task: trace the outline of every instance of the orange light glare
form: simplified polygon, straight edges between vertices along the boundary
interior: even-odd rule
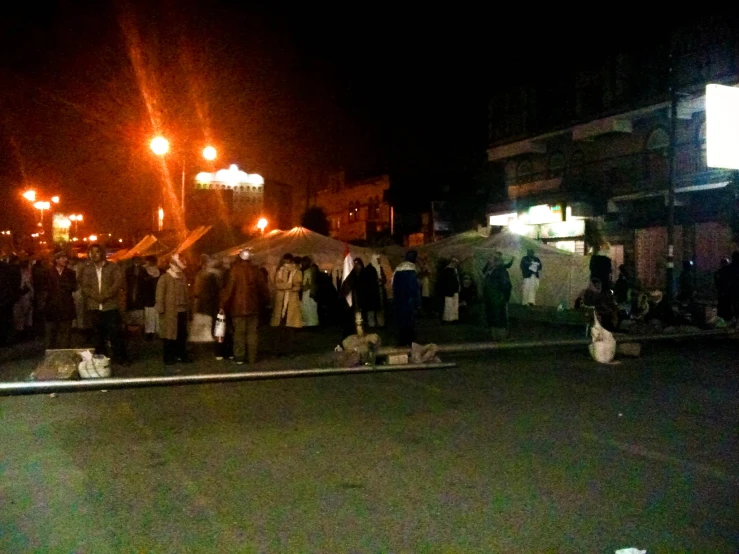
[[[257,224],[257,228],[261,231],[265,231],[264,230],[268,225],[268,220],[264,218],[260,218]]]
[[[60,197],[58,196],[53,196],[51,199],[52,203],[58,204],[60,201]]]
[[[90,235],[89,240],[93,242],[97,241],[98,239],[97,235]]]
[[[208,146],[204,148],[203,152],[203,156],[206,160],[211,161],[215,160],[217,156],[217,152],[215,148],[212,146]]]
[[[26,199],[31,202],[35,202],[36,200],[36,192],[33,190],[29,190],[24,192],[22,196]]]
[[[161,156],[166,154],[169,150],[169,142],[163,137],[159,136],[151,140],[150,147],[154,154]]]

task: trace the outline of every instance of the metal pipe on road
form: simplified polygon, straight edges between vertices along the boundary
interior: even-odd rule
[[[451,343],[438,345],[437,353],[456,353],[541,348],[548,348],[574,346],[588,346],[592,341],[589,337],[580,339],[569,339],[545,341],[480,342],[474,343]],[[643,335],[636,335],[614,334],[617,343],[638,343],[642,342],[707,337],[733,336],[737,331],[730,329],[715,330],[685,333],[678,333]],[[386,347],[378,349],[377,356],[383,356],[409,354],[411,349],[394,347]]]
[[[417,370],[428,370],[447,369],[456,367],[455,363],[431,363],[429,364],[419,364],[364,366],[332,368],[292,369],[294,370],[211,374],[122,378],[107,378],[76,380],[58,380],[0,383],[0,396],[7,395],[42,394],[50,393],[135,388],[176,385],[200,384],[307,377]]]

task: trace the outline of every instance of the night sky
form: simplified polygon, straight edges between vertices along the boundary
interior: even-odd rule
[[[53,7],[24,5],[0,19],[0,184],[0,198],[7,207],[0,215],[0,227],[26,225],[37,215],[18,198],[25,186],[63,196],[61,211],[85,213],[90,230],[135,230],[149,225],[149,200],[161,184],[161,167],[147,146],[159,128],[179,153],[186,150],[195,170],[210,169],[197,155],[207,141],[219,148],[218,168],[235,162],[243,169],[298,186],[343,166],[350,174],[392,173],[406,175],[472,171],[484,162],[487,134],[487,94],[522,81],[563,78],[577,64],[591,62],[623,45],[623,25],[630,25],[632,40],[659,41],[649,22],[613,22],[608,28],[549,20],[536,22],[468,10],[401,14],[390,8],[355,8],[345,13],[314,8],[243,8],[223,2],[166,2],[59,2]],[[179,193],[179,164],[170,163],[171,179]]]

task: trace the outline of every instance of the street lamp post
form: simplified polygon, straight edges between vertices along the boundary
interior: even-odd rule
[[[78,223],[82,221],[83,221],[83,217],[80,213],[76,215],[70,215],[69,218],[74,224],[75,226],[75,235],[79,234],[78,233]]]
[[[160,156],[166,155],[169,151],[169,141],[165,138],[161,136],[157,136],[150,142],[150,147],[154,154]],[[181,208],[183,223],[184,225],[186,212],[185,195],[186,165],[187,157],[181,152],[182,167],[181,174]],[[202,153],[204,160],[213,161],[217,156],[217,150],[211,145],[205,147]]]

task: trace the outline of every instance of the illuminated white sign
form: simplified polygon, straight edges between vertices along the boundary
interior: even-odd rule
[[[201,184],[221,184],[229,187],[233,187],[245,185],[252,186],[262,186],[265,180],[258,174],[249,174],[238,169],[237,165],[232,165],[227,169],[220,170],[215,173],[202,172],[197,174],[196,181]]]
[[[559,222],[562,221],[562,210],[561,206],[540,205],[531,207],[528,211],[526,223],[533,225]]]
[[[585,219],[568,219],[567,221],[563,221],[541,225],[540,232],[540,238],[578,237],[585,234]]]
[[[708,167],[730,169],[739,169],[739,89],[722,85],[710,84],[706,88],[706,158]]]
[[[517,219],[517,212],[504,214],[494,215],[489,216],[489,226],[499,226],[504,227],[510,225],[508,224]]]

